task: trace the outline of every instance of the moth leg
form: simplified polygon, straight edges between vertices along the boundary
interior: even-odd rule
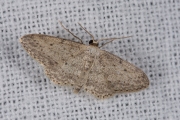
[[[98,42],[104,40],[110,40],[110,41],[105,43],[101,46],[98,48],[100,48],[113,41],[117,39],[122,39],[131,37],[133,36],[126,36],[128,37],[115,38],[111,38],[103,39],[99,39]]]
[[[83,43],[83,42],[80,38],[75,35],[68,29],[63,26],[62,22],[60,22],[60,25],[68,32],[72,35],[79,40],[80,40],[81,43]]]
[[[87,33],[91,36],[93,40],[95,40],[93,35],[89,32],[79,23],[78,23],[82,29],[84,29],[86,32]]]

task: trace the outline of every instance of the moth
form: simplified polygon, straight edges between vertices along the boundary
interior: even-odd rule
[[[89,41],[89,45],[85,45],[81,39],[76,36],[63,26],[60,21],[62,27],[69,32],[76,38],[81,42],[76,42],[69,40],[61,38],[56,38],[56,37],[38,34],[30,34],[23,36],[20,40],[20,42],[24,48],[29,54],[31,56],[40,63],[43,67],[46,74],[53,82],[57,84],[62,85],[72,86],[75,92],[79,92],[82,89],[92,94],[96,97],[101,99],[109,97],[117,93],[132,92],[141,90],[149,86],[149,82],[148,78],[143,71],[126,61],[106,51],[100,49],[99,44],[100,41],[106,39],[95,40],[93,36],[80,24],[79,24],[87,33],[91,35],[92,39]],[[108,43],[119,38],[113,38],[108,42],[103,45],[103,46]]]

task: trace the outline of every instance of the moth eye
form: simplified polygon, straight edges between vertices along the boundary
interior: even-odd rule
[[[92,44],[93,42],[93,40],[91,40],[90,39],[89,44]]]

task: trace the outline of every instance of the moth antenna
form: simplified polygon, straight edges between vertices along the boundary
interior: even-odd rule
[[[83,43],[83,42],[80,38],[75,35],[68,29],[64,27],[61,21],[59,21],[61,26],[68,32],[72,35],[79,40],[80,40],[81,43]]]
[[[92,37],[93,41],[95,41],[94,36],[89,32],[79,23],[78,23],[82,29],[84,29],[86,32],[87,33]]]
[[[128,37],[115,38],[111,38],[99,39],[98,42],[104,40],[109,40],[111,41],[107,42],[101,46],[98,48],[100,48],[113,41],[117,39],[122,39],[131,37],[133,36],[126,36]]]

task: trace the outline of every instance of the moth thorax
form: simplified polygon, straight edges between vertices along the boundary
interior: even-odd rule
[[[94,40],[90,40],[89,43],[89,45],[97,46],[97,48],[99,44],[98,41]]]

